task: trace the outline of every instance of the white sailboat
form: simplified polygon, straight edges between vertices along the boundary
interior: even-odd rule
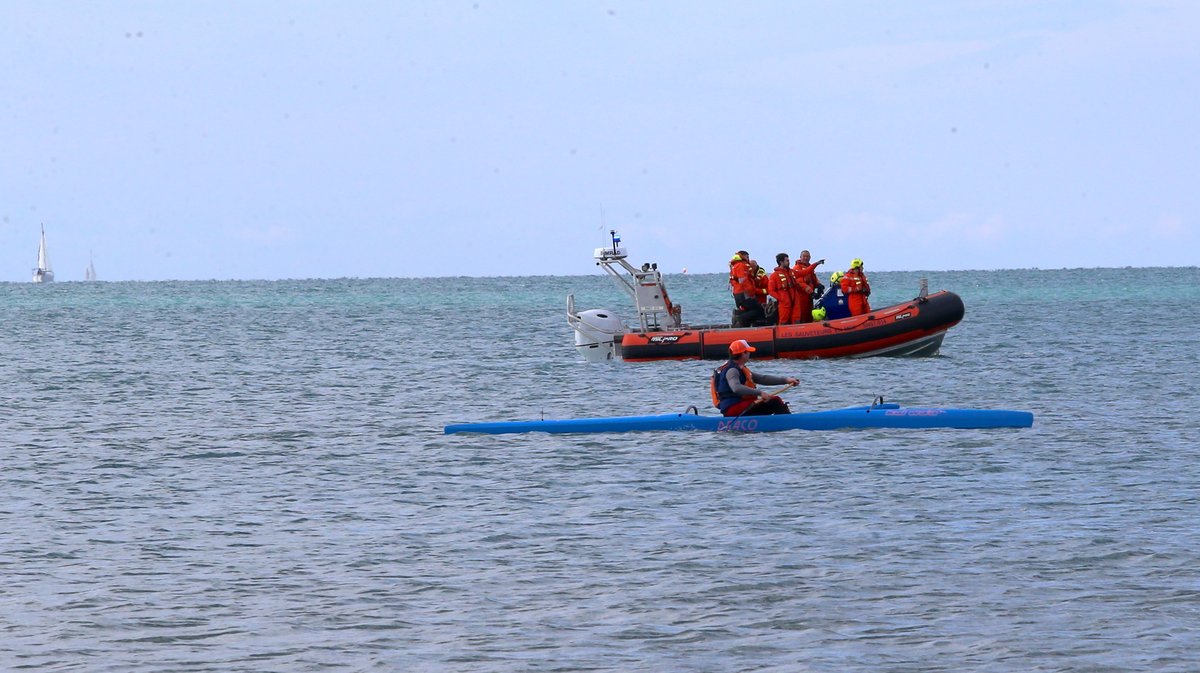
[[[38,255],[38,266],[33,272],[32,281],[36,283],[50,282],[54,280],[54,275],[48,259],[46,241],[44,230],[44,225],[42,225],[41,232],[41,237]]]
[[[91,251],[89,251],[89,263],[85,270],[85,281],[93,281],[97,280]]]

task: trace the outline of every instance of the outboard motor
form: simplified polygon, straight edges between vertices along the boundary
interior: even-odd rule
[[[594,256],[597,265],[602,267],[634,301],[637,307],[637,321],[633,329],[637,333],[681,328],[681,307],[671,302],[656,263],[644,263],[640,270],[628,262],[626,249],[620,246],[620,239],[615,230],[610,230],[611,246],[595,249]],[[620,341],[628,331],[623,321],[609,310],[597,309],[576,313],[573,294],[567,297],[567,320],[576,332],[575,340],[577,349],[588,362],[599,362],[621,357]],[[635,326],[640,323],[640,330]]]
[[[622,320],[612,312],[604,309],[591,309],[576,314],[572,311],[568,311],[568,320],[575,331],[575,343],[577,351],[589,362],[601,362],[614,359],[617,355],[617,344],[627,330]]]

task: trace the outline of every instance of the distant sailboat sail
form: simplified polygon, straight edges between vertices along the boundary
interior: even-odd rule
[[[46,239],[43,225],[41,229],[41,236],[38,254],[38,266],[33,272],[32,281],[36,283],[50,282],[54,280],[54,274],[50,265],[47,252]]]
[[[89,263],[85,270],[85,281],[96,281],[96,271],[95,273],[94,263],[92,259],[91,253],[89,250]]]

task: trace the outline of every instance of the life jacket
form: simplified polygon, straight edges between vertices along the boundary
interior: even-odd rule
[[[818,282],[815,272],[816,264],[803,265],[797,261],[793,269],[793,273],[801,292],[811,294],[815,289]]]
[[[768,293],[768,272],[760,267],[757,272],[756,276],[752,279],[755,286],[755,296],[761,304],[765,304]]]
[[[744,396],[734,393],[729,384],[726,374],[730,367],[737,367],[742,384],[752,388],[756,387],[750,370],[746,367],[740,367],[731,360],[714,370],[710,382],[710,389],[713,405],[723,412],[727,408],[740,401],[757,399],[757,396]]]
[[[848,295],[853,294],[869,294],[870,287],[864,272],[857,268],[854,268],[847,271],[843,276],[840,283],[844,293]]]
[[[730,273],[730,281],[731,291],[734,295],[743,294],[747,294],[753,296],[756,292],[755,280],[751,275],[747,262],[736,262],[731,266]],[[747,279],[745,281],[741,280],[743,278]]]
[[[776,285],[782,290],[787,290],[793,287],[795,283],[795,280],[790,268],[786,267],[778,266],[775,270]]]
[[[870,294],[870,286],[865,275],[861,269],[854,268],[847,271],[841,280],[841,286],[847,297],[849,309],[852,315],[861,315],[869,313],[871,309],[868,298]]]
[[[793,291],[795,287],[795,280],[790,268],[779,266],[773,271],[768,280],[768,293],[782,303],[790,304],[792,300]]]

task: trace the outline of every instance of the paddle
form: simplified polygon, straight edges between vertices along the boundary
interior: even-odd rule
[[[769,396],[776,396],[790,388],[795,386],[792,384],[787,384],[774,390],[767,391]],[[752,408],[764,401],[764,398],[761,397],[741,411],[735,418],[739,418]]]
[[[796,384],[786,384],[772,391],[768,391],[768,395],[776,396],[781,393],[787,390],[796,386]]]

